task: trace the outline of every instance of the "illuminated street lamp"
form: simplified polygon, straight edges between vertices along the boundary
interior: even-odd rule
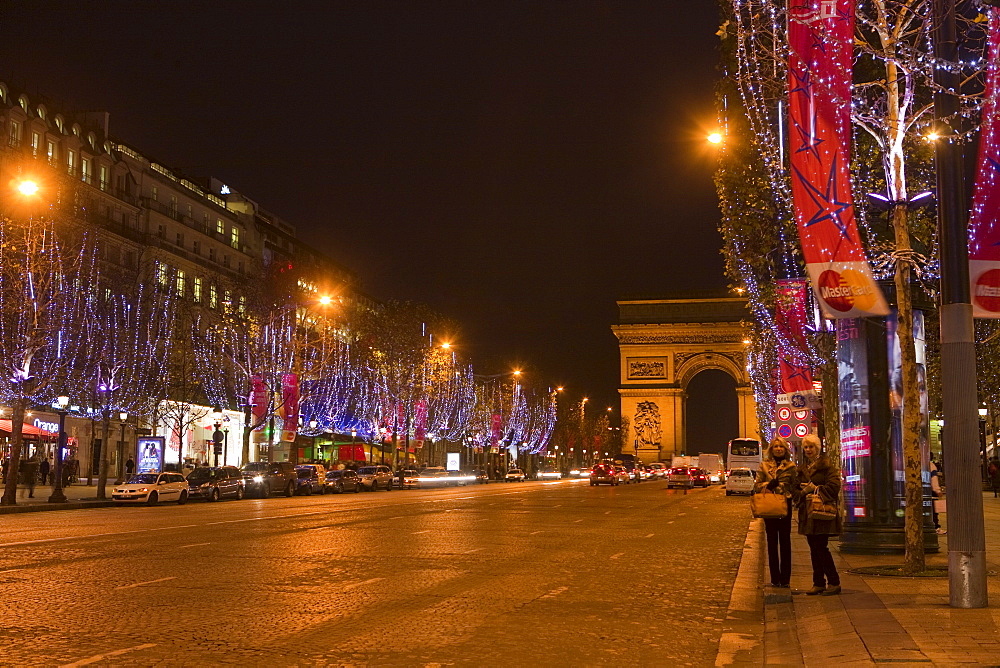
[[[119,412],[120,426],[120,438],[117,453],[117,460],[118,476],[119,482],[122,482],[125,474],[124,468],[125,442],[125,434],[126,422],[128,418],[128,413],[124,411]]]
[[[221,407],[215,407],[213,411],[214,432],[213,433],[213,450],[215,465],[217,468],[219,465],[219,456],[222,452],[225,435],[221,430],[224,417]]]
[[[17,184],[16,188],[19,193],[24,196],[33,196],[37,194],[39,190],[39,186],[35,181],[29,180],[23,180]]]
[[[66,444],[65,419],[68,412],[69,400],[69,396],[59,396],[55,405],[59,418],[59,427],[58,442],[55,461],[53,490],[48,500],[51,503],[65,503],[67,500],[63,491],[63,465],[64,451]]]

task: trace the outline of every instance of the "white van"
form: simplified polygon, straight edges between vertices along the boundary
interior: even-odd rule
[[[754,472],[748,468],[737,468],[730,471],[726,478],[725,487],[727,496],[734,494],[752,494],[753,492],[755,477]]]

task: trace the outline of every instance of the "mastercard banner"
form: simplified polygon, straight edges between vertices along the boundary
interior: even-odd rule
[[[1000,219],[1000,135],[1000,125],[997,118],[997,98],[1000,73],[1000,26],[995,9],[989,9],[989,54],[985,86],[978,169],[970,221],[969,256],[969,268],[974,318],[1000,318]]]
[[[851,83],[855,8],[854,0],[789,0],[789,140],[794,210],[804,259],[812,288],[826,317],[839,319],[889,314],[888,306],[871,273],[856,226],[849,169]]]

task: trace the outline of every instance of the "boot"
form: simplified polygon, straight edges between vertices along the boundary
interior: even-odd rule
[[[819,586],[814,586],[806,591],[806,595],[812,596],[821,594],[825,591],[825,587]]]
[[[824,596],[840,595],[841,591],[841,585],[834,585],[822,592]]]

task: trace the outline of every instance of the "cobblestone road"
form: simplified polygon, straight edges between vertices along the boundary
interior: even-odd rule
[[[595,489],[582,480],[404,491],[155,507],[114,508],[4,516],[0,552],[0,663],[7,665],[401,665],[712,665],[749,518],[745,500],[725,496],[719,487],[683,492],[666,490],[663,482]]]

